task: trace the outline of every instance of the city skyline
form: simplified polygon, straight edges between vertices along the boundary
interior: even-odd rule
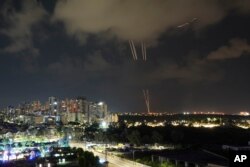
[[[55,105],[59,107],[57,108],[56,106],[55,110],[61,112],[66,112],[67,110],[64,108],[70,108],[69,106],[81,101],[81,100],[85,101],[90,105],[102,106],[103,105],[107,106],[108,105],[105,101],[105,100],[102,101],[94,100],[90,98],[84,96],[70,97],[59,98],[57,97],[51,96],[46,98],[48,99],[44,101],[42,101],[38,99],[32,99],[29,101],[24,101],[20,102],[15,105],[11,105],[5,106],[2,108],[0,108],[0,111],[11,110],[18,110],[22,107],[27,113],[44,112],[53,111],[54,109],[50,107]],[[143,112],[115,112],[108,110],[107,111],[111,114],[140,115],[158,116],[159,115],[173,115],[177,114],[190,115],[234,115],[249,116],[250,111],[246,110],[242,110],[237,112],[232,113],[213,111],[215,110],[185,110],[174,112],[149,112],[146,110]],[[75,111],[73,105],[68,111],[71,112],[84,112],[82,111]],[[55,115],[52,112],[51,115]],[[56,99],[54,100],[50,101],[52,100],[50,99]]]
[[[0,2],[0,74],[1,78],[0,89],[0,108],[12,105],[16,105],[24,101],[30,101],[37,100],[46,101],[48,97],[52,95],[62,99],[66,97],[75,97],[82,95],[98,101],[105,101],[109,106],[109,110],[115,112],[146,112],[145,99],[142,90],[148,90],[150,98],[150,112],[177,112],[198,110],[231,113],[250,110],[250,79],[249,75],[250,67],[250,26],[249,22],[250,16],[250,4],[248,0],[232,1],[222,1],[210,0],[200,1],[194,0],[177,2],[173,0],[159,1],[140,0],[136,1],[128,0],[124,3],[113,1],[99,3],[93,0],[75,1],[57,1],[45,0],[29,1],[5,0]],[[138,57],[137,61],[133,59],[135,50],[131,50],[129,41],[133,41]],[[143,57],[145,51],[147,56],[145,61]],[[145,46],[141,54],[141,45]]]

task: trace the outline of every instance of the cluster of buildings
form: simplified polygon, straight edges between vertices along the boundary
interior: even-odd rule
[[[65,99],[61,100],[55,97],[49,97],[48,101],[43,104],[39,101],[35,101],[27,103],[27,102],[20,104],[16,107],[10,106],[2,110],[0,115],[0,119],[5,122],[26,123],[32,124],[33,123],[37,124],[42,123],[51,123],[62,122],[64,125],[70,122],[87,123],[100,122],[104,121],[109,122],[108,105],[104,102],[94,102],[90,101],[83,97],[79,97],[74,99]]]
[[[201,128],[199,127],[207,128],[211,128],[223,126],[236,126],[241,128],[248,129],[250,128],[250,117],[247,113],[234,115],[229,115],[222,113],[198,113],[186,112],[184,113],[177,114],[159,113],[149,113],[151,114],[143,113],[140,114],[136,113],[132,113],[118,114],[118,118],[119,122],[123,122],[129,127],[145,125],[147,126],[154,127],[170,125],[175,126],[181,126],[192,127]]]

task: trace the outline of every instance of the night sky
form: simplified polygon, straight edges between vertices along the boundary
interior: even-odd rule
[[[103,1],[93,0],[1,0],[0,5],[0,104],[1,108],[26,101],[39,100],[43,102],[50,96],[55,96],[61,99],[68,97],[86,96],[90,100],[104,101],[108,103],[109,110],[113,112],[145,112],[146,108],[143,96],[142,89],[149,89],[151,110],[155,112],[210,111],[216,111],[232,113],[250,110],[250,0],[107,0]],[[134,62],[129,45],[128,40],[133,40],[137,50],[139,59]],[[140,47],[141,41],[145,42],[147,49],[147,61],[142,60]]]

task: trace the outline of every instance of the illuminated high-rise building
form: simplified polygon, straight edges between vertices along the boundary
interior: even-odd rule
[[[58,110],[59,106],[58,108],[59,104],[58,99],[54,97],[49,97],[49,109],[50,115],[59,115],[59,108]]]
[[[88,122],[100,122],[106,119],[107,115],[108,115],[107,104],[104,102],[89,102],[88,105]]]
[[[37,111],[41,110],[41,104],[39,100],[35,101],[33,101],[31,105],[32,105],[32,109],[33,111]]]
[[[77,122],[82,122],[80,123],[87,122],[87,118],[88,104],[87,100],[83,97],[78,97],[77,99],[73,99],[69,100],[67,107],[67,109],[68,121]]]

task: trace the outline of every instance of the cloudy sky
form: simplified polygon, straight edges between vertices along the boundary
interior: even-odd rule
[[[250,109],[250,0],[244,0],[117,0],[21,0],[1,0],[0,7],[0,107],[17,104],[26,101],[39,100],[43,102],[50,96],[55,96],[60,98],[82,96],[92,100],[102,100],[107,102],[111,111],[116,112],[146,112],[142,89],[148,89],[150,94],[151,110],[155,112],[209,111],[221,111],[231,113]],[[129,45],[129,40],[133,40],[138,54],[138,60],[134,62]],[[144,42],[147,47],[147,61],[142,60],[140,42]]]

